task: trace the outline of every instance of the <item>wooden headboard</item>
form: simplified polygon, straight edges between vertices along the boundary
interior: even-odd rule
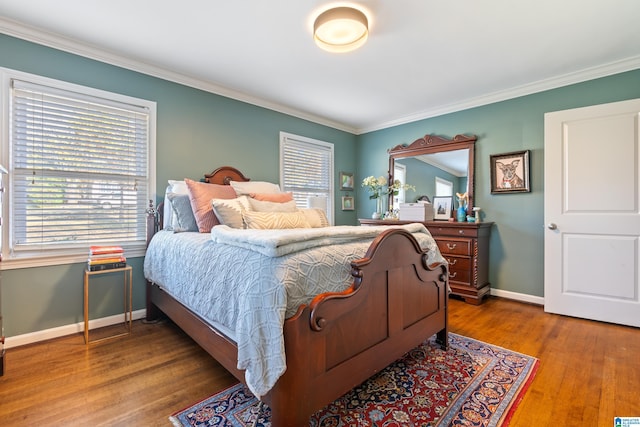
[[[239,170],[233,167],[227,166],[223,166],[216,169],[210,173],[204,175],[204,182],[213,184],[224,185],[229,185],[231,181],[240,181],[245,182],[250,181],[250,178],[246,178]]]

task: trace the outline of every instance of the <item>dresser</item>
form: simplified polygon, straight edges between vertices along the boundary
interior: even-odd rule
[[[449,264],[449,282],[452,294],[461,297],[468,303],[477,305],[483,302],[484,297],[489,295],[490,291],[489,274],[489,244],[491,228],[494,222],[470,223],[438,221],[423,222],[436,241],[440,251]],[[416,221],[375,220],[370,219],[359,219],[360,225],[396,225],[407,224]]]

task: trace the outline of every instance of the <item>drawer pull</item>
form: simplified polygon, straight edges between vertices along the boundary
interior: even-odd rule
[[[459,230],[459,234],[464,234],[464,230]]]
[[[454,272],[449,274],[449,278],[455,278],[457,276],[457,272]]]
[[[458,261],[458,259],[452,259],[454,260],[448,259],[448,262],[450,266],[451,266],[455,265]]]
[[[454,250],[456,248],[457,244],[453,243],[454,244],[448,243],[446,245],[449,250]]]

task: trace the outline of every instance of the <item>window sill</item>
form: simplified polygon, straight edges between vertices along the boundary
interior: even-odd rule
[[[88,253],[79,254],[78,252],[73,254],[42,256],[31,256],[15,257],[7,256],[2,258],[2,262],[0,262],[0,270],[6,270],[41,267],[61,265],[83,263],[87,263]],[[145,248],[133,248],[124,250],[127,258],[133,258],[145,256]]]

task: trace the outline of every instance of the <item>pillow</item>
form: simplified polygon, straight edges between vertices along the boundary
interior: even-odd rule
[[[244,229],[245,225],[243,221],[243,212],[252,210],[246,196],[241,196],[234,199],[211,199],[211,205],[213,210],[220,223],[230,227]]]
[[[304,214],[306,219],[312,228],[328,227],[330,225],[325,212],[323,209],[315,208],[305,208],[299,210]]]
[[[281,229],[304,228],[310,228],[309,224],[301,211],[293,212],[261,212],[243,211],[242,216],[247,229]]]
[[[171,211],[171,222],[167,228],[168,230],[172,230],[175,232],[181,232],[190,231],[195,232],[199,231],[193,212],[190,201],[190,198],[188,194],[167,193],[167,199],[170,203]]]
[[[275,202],[282,203],[294,200],[292,192],[287,192],[285,193],[251,193],[250,196],[252,198],[261,201]]]
[[[237,195],[246,195],[254,193],[280,193],[281,191],[279,185],[273,183],[260,181],[249,181],[245,182],[239,181],[230,181],[230,185],[236,191]]]
[[[263,201],[258,200],[251,198],[247,198],[248,201],[251,207],[251,210],[261,212],[294,212],[298,210],[296,204],[293,200],[288,202],[282,203]]]
[[[211,199],[232,199],[236,198],[236,194],[232,187],[225,185],[211,184],[198,182],[188,179],[184,179],[189,192],[190,201],[199,232],[210,232],[212,227],[220,223],[216,217],[212,209],[211,204]]]
[[[171,201],[167,197],[168,193],[183,194],[188,194],[188,190],[185,182],[176,180],[168,180],[168,185],[166,188],[165,193],[163,215],[163,229],[167,229],[171,228],[172,220],[172,212]]]

